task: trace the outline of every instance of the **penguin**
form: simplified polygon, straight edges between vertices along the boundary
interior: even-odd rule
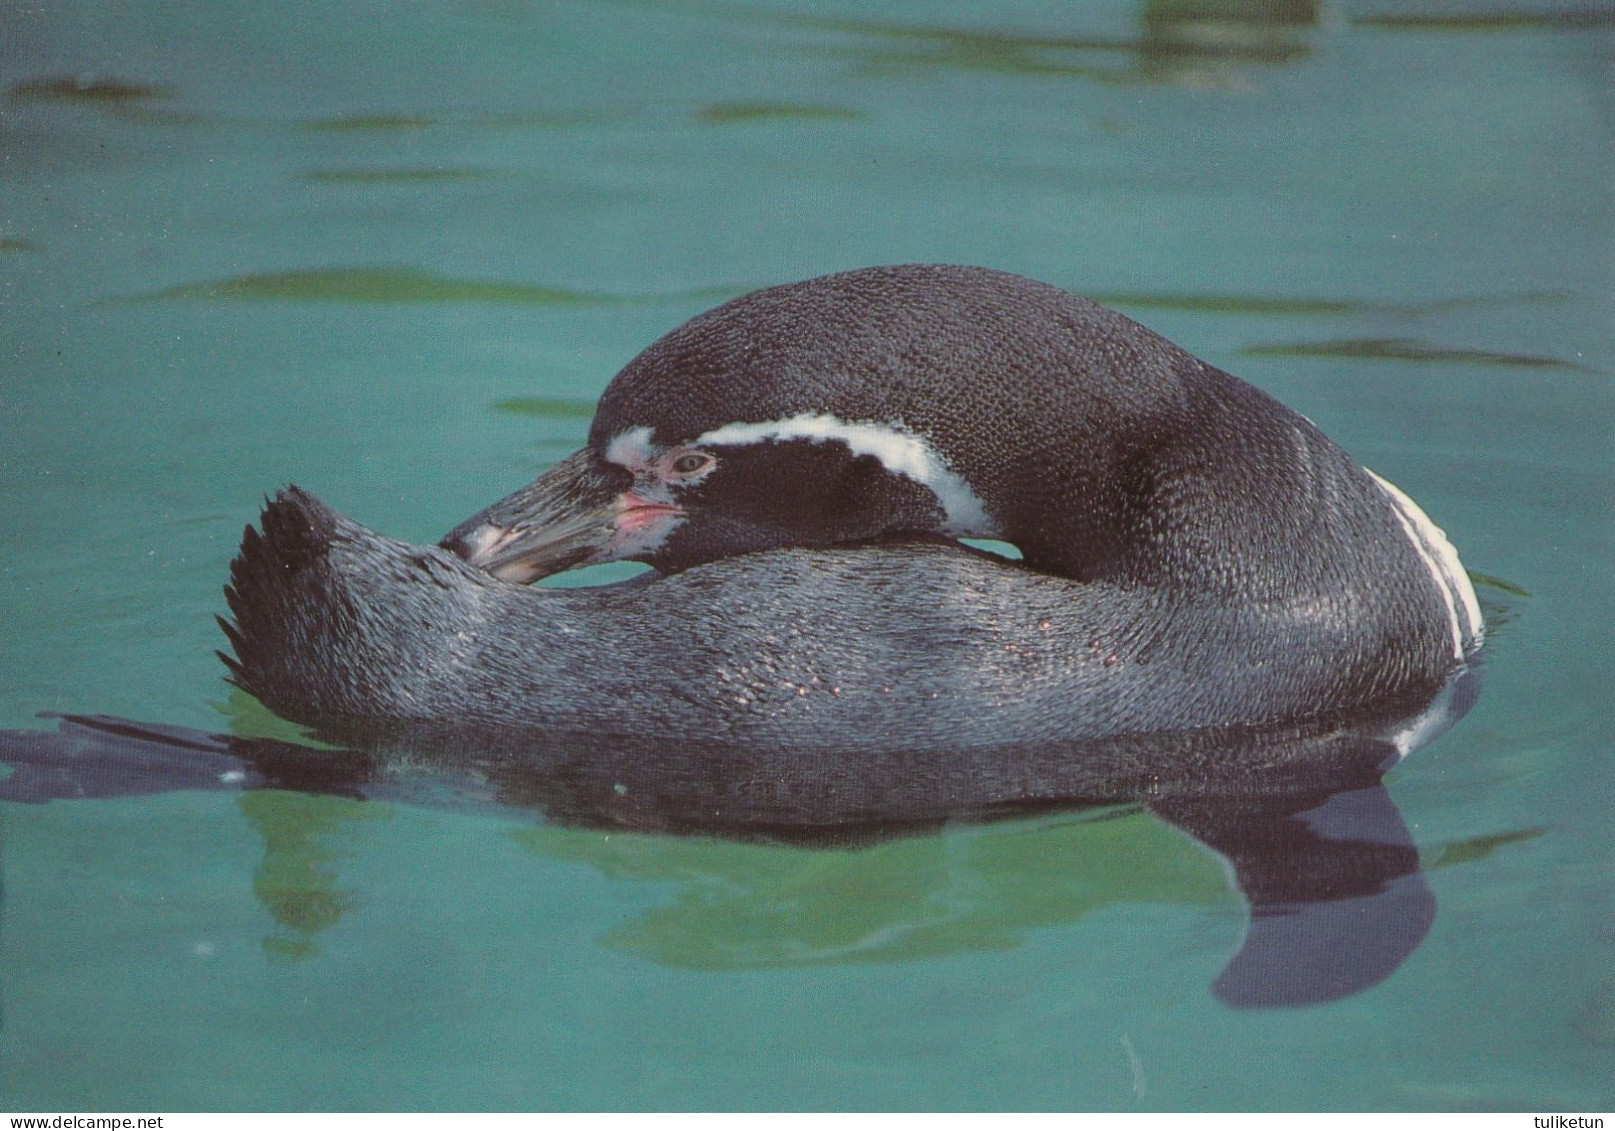
[[[1484,628],[1469,580],[1445,536],[1405,494],[1357,464],[1304,417],[1118,314],[1035,281],[973,267],[904,266],[855,271],[756,292],[695,318],[636,357],[605,389],[585,448],[427,547],[387,539],[292,486],[270,498],[231,567],[226,663],[231,681],[337,749],[71,715],[56,732],[0,732],[0,799],[23,802],[177,789],[290,789],[429,804],[515,806],[569,824],[817,844],[851,844],[1042,811],[1137,802],[1222,855],[1252,908],[1248,933],[1213,988],[1228,1004],[1255,1009],[1337,1000],[1383,980],[1419,945],[1436,913],[1413,840],[1380,780],[1385,770],[1468,711]],[[525,583],[574,565],[640,560],[656,571],[617,585],[545,590]],[[1001,539],[1022,552],[1014,562],[959,541]]]
[[[1313,614],[1059,576],[940,538],[895,539],[869,544],[761,549],[613,585],[558,589],[515,585],[438,546],[412,546],[367,529],[295,487],[280,491],[244,536],[227,591],[230,678],[278,714],[346,743],[412,728],[614,735],[671,742],[839,751],[950,750],[1096,742],[1214,728],[1260,728],[1349,719],[1365,711],[1396,718],[1434,696],[1455,670],[1434,648],[1409,648],[1387,631],[1363,632]]]
[[[963,571],[995,600],[935,629],[934,640],[956,637],[973,623],[1048,625],[1072,673],[1096,656],[1111,678],[1091,685],[1072,675],[1072,717],[1109,718],[1123,695],[1139,725],[1259,725],[1292,718],[1306,700],[1317,710],[1347,709],[1441,682],[1477,655],[1485,630],[1472,585],[1447,537],[1403,491],[1363,468],[1305,417],[1118,313],[1035,280],[975,266],[909,265],[856,270],[758,291],[694,318],[636,356],[603,392],[585,449],[451,531],[441,545],[494,576],[521,583],[576,565],[622,559],[644,561],[668,577],[771,549],[861,548],[871,587],[922,550],[891,557],[893,540],[983,538],[1013,543],[1023,562],[990,568],[962,557],[900,581],[931,611],[958,605]],[[780,614],[817,620],[850,601],[868,632],[892,624],[851,581],[848,593],[820,592]],[[939,646],[911,666],[967,667]]]

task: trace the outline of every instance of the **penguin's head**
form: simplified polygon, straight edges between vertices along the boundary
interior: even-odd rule
[[[971,404],[978,371],[949,346],[949,338],[991,336],[991,317],[962,335],[959,309],[936,310],[937,274],[967,269],[893,268],[862,271],[756,292],[700,316],[653,344],[613,379],[601,399],[587,445],[533,483],[458,526],[442,544],[497,575],[520,583],[577,565],[627,558],[671,572],[731,555],[787,546],[818,547],[917,535],[1000,537],[999,526],[942,436],[988,427]]]
[[[635,357],[603,392],[586,447],[532,484],[457,527],[443,545],[506,579],[528,580],[579,564],[631,558],[671,571],[739,553],[787,546],[814,547],[917,535],[1003,539],[1017,545],[1030,565],[1074,578],[1099,577],[1156,535],[1141,522],[1152,461],[1172,438],[1194,434],[1191,386],[1204,382],[1204,364],[1121,315],[1043,283],[981,267],[907,265],[856,270],[753,292],[692,319]]]
[[[443,545],[507,581],[526,582],[575,565],[634,559],[668,572],[743,553],[788,546],[817,547],[865,542],[902,535],[993,536],[996,530],[981,503],[925,436],[896,421],[850,421],[801,403],[783,403],[772,416],[766,408],[732,420],[667,421],[650,406],[625,406],[616,397],[601,405],[588,446],[564,460],[531,484],[458,526]]]

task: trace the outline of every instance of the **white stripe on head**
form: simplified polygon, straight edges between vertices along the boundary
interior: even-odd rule
[[[646,425],[619,432],[609,443],[605,452],[605,460],[629,470],[641,470],[651,463],[655,453],[651,443],[652,429]]]
[[[844,443],[855,456],[874,456],[887,470],[918,482],[933,492],[944,510],[947,533],[990,538],[999,535],[983,504],[962,477],[952,470],[924,437],[912,433],[901,425],[843,421],[828,414],[802,414],[785,420],[750,423],[728,423],[695,439],[694,445],[740,445],[772,440]]]
[[[1446,605],[1453,634],[1455,658],[1463,658],[1467,647],[1480,642],[1484,633],[1484,624],[1475,592],[1456,552],[1441,529],[1435,525],[1410,497],[1371,470],[1367,472],[1390,498],[1393,512],[1435,581]]]

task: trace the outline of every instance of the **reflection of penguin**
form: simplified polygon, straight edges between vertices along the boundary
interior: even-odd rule
[[[1434,921],[1435,901],[1420,871],[1418,850],[1390,795],[1375,777],[1354,789],[1341,782],[1309,794],[1185,797],[1151,803],[1152,811],[1217,851],[1234,867],[1236,885],[1251,907],[1242,945],[1217,979],[1213,990],[1224,1002],[1243,1007],[1293,1006],[1337,1000],[1377,983],[1394,972],[1417,947]]]
[[[1354,721],[1264,732],[1240,730],[975,750],[845,751],[667,742],[611,736],[418,728],[373,737],[363,748],[333,750],[92,717],[65,718],[56,732],[0,731],[0,760],[14,771],[0,782],[0,799],[28,802],[181,790],[278,789],[442,807],[534,812],[561,824],[842,846],[935,831],[954,820],[980,821],[1100,802],[1145,801],[1150,810],[1227,858],[1251,913],[1245,938],[1215,985],[1219,998],[1238,1006],[1301,1005],[1344,997],[1381,981],[1418,946],[1434,912],[1410,836],[1377,776],[1403,749],[1394,737],[1411,731],[1404,719],[1370,715]],[[1470,675],[1428,710],[1417,732],[1431,737],[1468,706]],[[1061,838],[1065,851],[1083,851],[1085,839]]]

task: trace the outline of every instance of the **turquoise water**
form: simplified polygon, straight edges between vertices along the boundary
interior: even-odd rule
[[[1173,19],[1177,4],[596,4],[473,0],[426,9],[344,3],[12,6],[0,22],[0,572],[0,727],[34,727],[39,710],[91,711],[218,731],[256,724],[213,658],[228,562],[264,491],[294,480],[380,531],[429,541],[580,443],[593,399],[620,364],[683,318],[750,287],[881,261],[969,261],[1032,275],[1105,300],[1292,405],[1421,502],[1479,574],[1493,626],[1480,705],[1389,779],[1441,909],[1427,942],[1384,985],[1325,1008],[1236,1013],[1208,993],[1245,920],[1217,859],[1143,813],[966,828],[856,851],[814,851],[532,826],[517,819],[266,792],[0,806],[0,1106],[10,1109],[795,1107],[1608,1109],[1615,1024],[1610,745],[1611,372],[1615,372],[1615,169],[1608,9],[1434,5],[1422,21],[1406,5],[1332,4],[1292,25]]]

